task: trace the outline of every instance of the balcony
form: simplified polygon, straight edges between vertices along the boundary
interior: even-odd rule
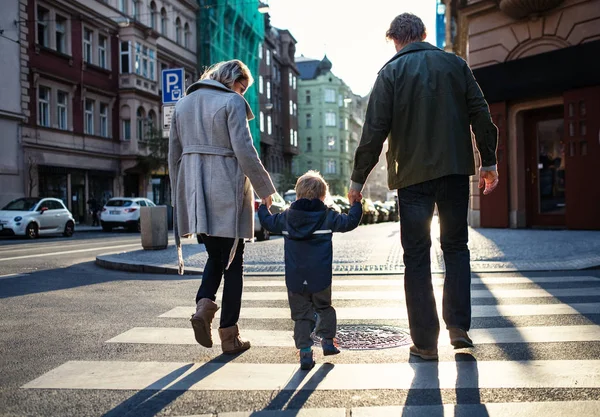
[[[299,148],[288,143],[285,143],[283,148],[284,154],[287,154],[295,156],[300,154],[300,152]]]
[[[127,74],[121,74],[119,78],[119,89],[131,89],[141,91],[152,94],[158,96],[158,82],[150,80],[144,77],[131,73]]]
[[[504,13],[513,18],[518,19],[531,15],[534,15],[545,12],[558,6],[564,1],[562,0],[499,0],[499,7]]]

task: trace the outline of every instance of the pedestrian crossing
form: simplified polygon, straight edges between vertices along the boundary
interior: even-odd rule
[[[150,352],[144,360],[121,358],[115,352],[109,360],[88,359],[67,361],[23,385],[23,389],[104,391],[172,392],[201,393],[206,401],[196,404],[180,417],[304,417],[473,416],[600,415],[600,355],[594,355],[600,348],[600,279],[592,276],[523,276],[515,274],[505,276],[491,275],[472,278],[473,318],[505,318],[504,325],[474,326],[469,333],[476,345],[472,350],[453,351],[446,331],[440,333],[440,363],[409,359],[407,346],[386,350],[386,355],[370,361],[373,351],[346,352],[330,359],[317,355],[317,365],[309,372],[300,371],[297,362],[279,358],[281,352],[295,352],[292,334],[292,325],[283,279],[246,278],[241,315],[243,337],[253,343],[250,351],[228,361],[195,361],[193,356],[187,361],[155,360],[161,356],[151,354],[155,350],[196,345],[199,352],[212,352],[197,345],[189,321],[194,305],[175,305],[151,318],[159,326],[141,323],[105,341],[104,348],[146,346]],[[407,318],[401,276],[373,277],[334,279],[333,303],[344,300],[344,306],[336,307],[338,320],[344,324],[359,321],[396,322]],[[235,411],[219,408],[218,395],[226,392],[230,398],[268,394],[272,396],[287,391],[308,397],[335,393],[340,399],[327,401],[327,407],[308,406],[297,409],[258,410],[245,408],[243,400],[236,402]],[[444,396],[437,402],[414,405],[407,399],[416,393],[441,393],[456,392],[454,399]],[[383,396],[380,404],[364,406],[346,398],[343,393],[355,394],[350,398],[360,397],[362,393],[390,393],[398,395]],[[537,318],[536,325],[510,325],[514,317]],[[441,306],[441,279],[434,279],[438,307]],[[463,352],[470,360],[454,360],[453,352]],[[581,354],[575,344],[583,344],[591,353]],[[390,400],[402,395],[407,396],[406,404]],[[135,404],[127,404],[129,415],[135,415]],[[477,394],[473,400],[473,393],[486,392],[486,400]],[[461,392],[470,393],[467,400],[461,400]],[[219,339],[215,328],[213,335],[217,348]],[[539,357],[529,352],[539,350],[545,353]],[[491,301],[482,306],[476,303],[479,299]],[[282,328],[282,319],[290,320],[287,327]],[[512,349],[524,353],[511,356]],[[572,355],[565,354],[565,349],[574,350]],[[579,318],[576,325],[571,318]]]

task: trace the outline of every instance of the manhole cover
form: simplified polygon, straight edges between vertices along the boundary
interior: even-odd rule
[[[362,325],[339,325],[336,337],[339,348],[351,350],[364,350],[393,348],[408,345],[412,343],[409,333],[402,329],[390,326]],[[321,338],[317,336],[313,332],[311,336],[316,345],[320,345]]]

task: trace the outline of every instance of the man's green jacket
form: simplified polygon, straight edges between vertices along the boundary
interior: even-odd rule
[[[385,140],[389,137],[387,157],[389,189],[398,189],[452,174],[474,175],[475,167],[470,127],[475,135],[477,147],[481,156],[482,167],[489,169],[496,164],[497,127],[492,123],[487,103],[466,62],[458,56],[443,51],[425,42],[414,42],[401,49],[380,71],[369,100],[360,143],[356,151],[352,178],[352,188],[361,190],[370,172],[377,163]]]

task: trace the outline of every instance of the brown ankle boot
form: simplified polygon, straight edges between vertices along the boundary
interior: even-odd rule
[[[213,346],[212,336],[211,332],[212,326],[212,321],[216,312],[219,308],[216,303],[208,298],[203,298],[198,301],[196,308],[196,313],[192,317],[190,321],[194,330],[195,338],[198,343],[203,346],[209,348]]]
[[[239,329],[237,325],[233,326],[219,329],[219,334],[221,341],[222,350],[224,354],[233,354],[241,352],[249,349],[251,345],[249,341],[244,341],[240,338],[239,333]]]

